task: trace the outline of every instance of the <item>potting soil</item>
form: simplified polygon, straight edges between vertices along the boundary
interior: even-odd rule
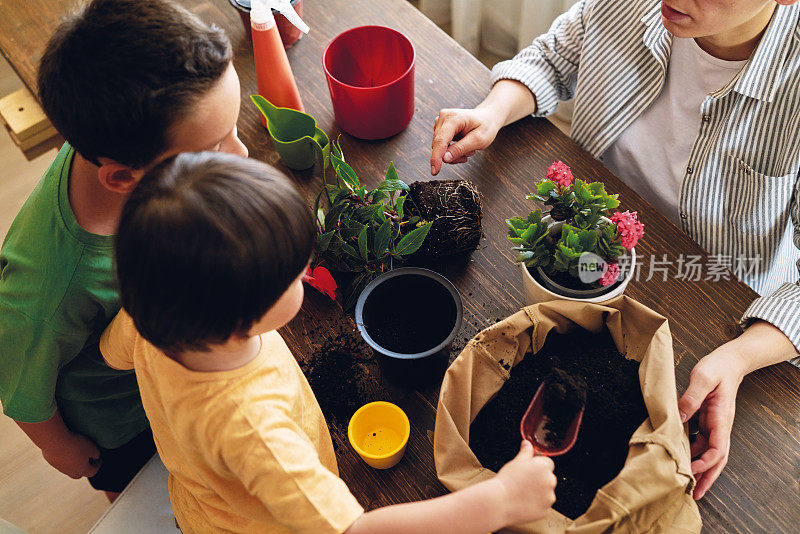
[[[434,348],[444,341],[453,329],[457,315],[456,305],[448,289],[437,281],[425,276],[410,274],[391,278],[375,288],[366,299],[363,312],[364,325],[371,338],[381,346],[394,352],[405,354],[417,354]]]
[[[528,354],[510,373],[510,377],[493,400],[481,409],[470,427],[469,445],[483,466],[496,472],[517,454],[521,443],[520,422],[538,386],[554,367],[585,379],[587,394],[583,419],[576,443],[570,452],[554,458],[557,480],[555,510],[574,520],[587,510],[597,490],[615,477],[623,467],[628,453],[628,441],[647,416],[638,376],[639,362],[627,359],[618,352],[608,332],[594,334],[578,329],[563,335],[551,333],[542,349],[536,355]]]
[[[587,385],[581,376],[571,375],[560,368],[553,368],[545,379],[545,383],[542,394],[543,410],[546,417],[545,430],[547,443],[551,447],[560,447],[564,442],[571,425],[585,404]]]
[[[433,222],[431,229],[419,250],[414,255],[414,259],[435,259],[475,250],[480,242],[482,213],[481,198],[476,186],[468,180],[435,180],[411,183],[406,209],[411,216],[415,215],[424,220]]]

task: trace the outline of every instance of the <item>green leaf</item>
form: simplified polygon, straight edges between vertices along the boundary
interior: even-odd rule
[[[317,246],[319,251],[323,252],[327,251],[333,238],[336,233],[335,231],[317,235]]]
[[[397,175],[396,169],[393,164],[393,162],[390,162],[385,175],[385,181],[399,180],[398,173]]]
[[[374,204],[357,208],[353,213],[353,217],[360,221],[368,222],[379,212],[383,210],[383,204]]]
[[[319,225],[322,226],[324,225],[324,213],[320,208],[320,201],[322,194],[326,191],[326,187],[322,187],[316,197],[312,208],[312,212],[316,217]]]
[[[360,254],[364,261],[368,261],[368,257],[367,232],[368,226],[365,225],[358,235],[358,245]]]
[[[525,220],[529,224],[539,223],[542,222],[542,209],[537,209],[529,214]]]
[[[340,233],[344,241],[348,242],[356,240],[361,231],[367,226],[355,219],[351,219],[343,223]]]
[[[388,219],[381,224],[376,233],[375,240],[375,250],[376,256],[380,257],[387,252],[389,244],[391,229],[391,222]]]
[[[348,256],[352,259],[356,260],[361,263],[362,257],[356,250],[354,247],[347,243],[342,244],[342,251]]]
[[[331,141],[331,155],[335,156],[344,162],[344,157],[343,153],[341,149],[339,138],[335,140]]]
[[[397,179],[395,180],[385,180],[378,186],[378,190],[390,192],[399,191],[407,191],[411,189],[404,181]]]
[[[407,197],[406,195],[402,195],[397,199],[395,207],[397,214],[398,217],[401,221],[403,218],[403,208],[405,201]]]
[[[579,235],[579,240],[580,246],[583,251],[590,251],[594,250],[597,244],[597,232],[592,229],[588,230],[582,230]]]
[[[347,289],[344,301],[343,308],[345,311],[349,311],[354,308],[363,289],[376,277],[376,272],[369,270],[365,270],[356,275]]]
[[[550,180],[542,180],[536,184],[536,196],[544,197],[546,198],[551,196],[551,194],[557,192],[558,187],[557,184]]]
[[[411,254],[417,251],[423,243],[433,223],[428,223],[411,231],[402,238],[395,249],[395,255],[401,256]]]
[[[399,238],[400,232],[400,226],[399,222],[392,222],[392,236],[390,242],[393,243]]]
[[[347,163],[342,162],[339,164],[333,166],[338,176],[354,191],[362,187],[354,171]]]
[[[381,203],[385,200],[388,200],[388,196],[385,192],[378,189],[374,189],[370,194],[371,199],[372,203]]]
[[[505,220],[509,228],[509,234],[515,236],[520,236],[529,226],[525,220],[520,217],[515,217]]]
[[[337,204],[330,208],[330,209],[326,215],[324,221],[324,226],[326,230],[335,230],[338,226],[339,219],[346,206],[345,204]]]
[[[527,227],[520,235],[520,238],[527,242],[533,238],[536,233],[537,225],[533,224]]]

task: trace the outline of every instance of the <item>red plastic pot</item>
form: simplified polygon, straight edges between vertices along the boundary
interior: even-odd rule
[[[346,31],[335,38],[326,48],[323,55],[323,64],[334,110],[336,121],[343,130],[355,137],[363,139],[383,139],[394,135],[405,129],[412,119],[414,111],[414,79],[415,49],[410,40],[399,31],[384,26],[362,26]]]
[[[292,24],[281,14],[273,9],[272,11],[282,41],[285,48],[289,48],[294,44],[302,37],[303,33]],[[247,35],[251,36],[251,23],[250,18],[251,0],[229,0],[229,3],[238,11]],[[300,17],[303,15],[303,0],[292,0],[291,4]]]

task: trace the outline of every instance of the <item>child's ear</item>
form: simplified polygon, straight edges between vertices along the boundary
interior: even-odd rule
[[[145,173],[144,170],[135,169],[113,161],[102,159],[98,171],[98,178],[103,186],[112,191],[121,194],[127,194],[131,193]]]

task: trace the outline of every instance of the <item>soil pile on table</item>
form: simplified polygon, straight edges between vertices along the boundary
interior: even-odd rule
[[[365,328],[371,338],[379,345],[394,352],[405,354],[417,354],[434,348],[444,341],[453,329],[457,315],[457,307],[449,290],[436,280],[421,275],[409,274],[388,279],[373,290],[365,301],[363,315]]]
[[[460,180],[435,180],[424,182],[415,182],[411,184],[405,208],[411,216],[417,215],[424,220],[433,222],[428,234],[419,250],[412,257],[416,259],[428,258],[433,259],[454,255],[474,250],[478,246],[481,236],[482,207],[480,194],[477,188],[471,181]]]
[[[470,447],[484,467],[497,471],[518,453],[521,440],[520,422],[533,396],[543,379],[556,367],[583,378],[587,386],[585,411],[575,446],[567,454],[553,458],[558,481],[554,509],[573,520],[587,510],[597,490],[615,477],[623,467],[628,451],[628,441],[647,416],[638,376],[639,362],[627,359],[618,352],[608,332],[593,334],[579,328],[565,335],[551,333],[542,349],[535,355],[529,354],[511,371],[509,379],[494,398],[478,414],[470,428]]]
[[[373,351],[360,337],[357,332],[352,332],[344,326],[335,326],[333,332],[316,332],[310,335],[312,352],[299,363],[318,401],[330,429],[334,432],[335,427],[345,430],[353,413],[363,405],[374,401],[385,400],[380,381],[380,371]]]
[[[561,369],[553,368],[546,377],[542,395],[543,408],[546,419],[545,428],[547,444],[552,447],[557,447],[562,445],[574,420],[585,404],[587,387],[585,381],[579,376],[571,375]]]

